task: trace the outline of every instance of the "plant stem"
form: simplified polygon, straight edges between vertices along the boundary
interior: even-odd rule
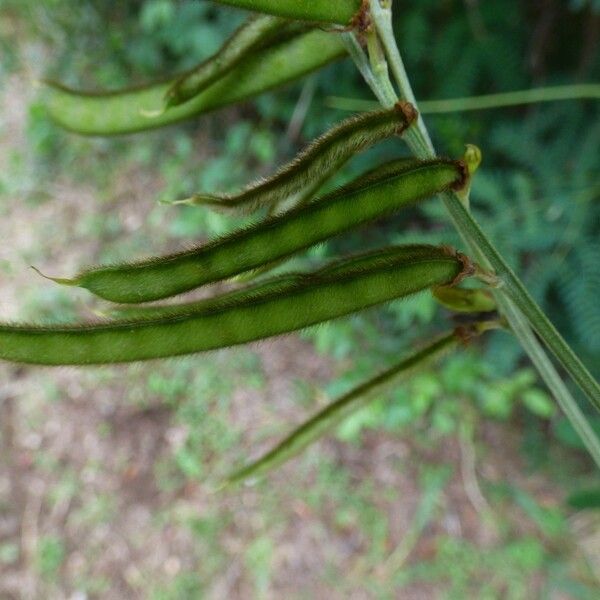
[[[504,289],[500,288],[499,293],[506,293],[520,309],[548,347],[562,363],[565,368],[586,394],[592,403],[600,410],[600,387],[578,358],[566,343],[530,295],[522,283],[484,233],[470,213],[454,194],[447,193],[442,196],[446,208],[460,233],[478,255],[493,267],[504,284]],[[407,101],[416,102],[393,35],[391,16],[391,0],[384,0],[386,8],[377,0],[373,0],[371,8],[376,26],[388,55],[402,95]],[[410,129],[406,138],[416,153],[423,152],[423,147],[427,146],[427,153],[422,158],[430,158],[436,155],[424,122],[420,118],[419,127]],[[421,143],[412,139],[416,136],[422,137]]]
[[[580,84],[574,85],[553,86],[468,97],[451,99],[430,101],[422,104],[422,111],[430,114],[456,112],[463,112],[527,104],[579,99],[600,99],[600,84]]]
[[[343,42],[350,56],[353,60],[365,81],[369,86],[377,98],[379,103],[385,107],[389,107],[393,106],[394,102],[390,102],[380,84],[376,81],[369,61],[355,34],[351,32],[345,32],[341,34]]]
[[[519,310],[513,304],[500,294],[496,299],[499,307],[505,317],[510,321],[512,330],[547,386],[552,392],[557,402],[581,438],[585,446],[598,467],[600,467],[600,441],[584,415],[571,395],[564,382],[559,376],[544,350],[532,332],[527,321]]]
[[[370,5],[375,27],[390,61],[390,66],[400,90],[400,94],[402,98],[417,107],[417,102],[413,92],[400,54],[396,42],[392,25],[392,0],[372,0]],[[422,157],[435,155],[434,148],[427,129],[420,113],[415,126],[411,128],[415,146],[419,148],[418,154]]]
[[[387,107],[392,107],[397,100],[397,96],[389,77],[388,66],[385,55],[376,32],[372,31],[366,34],[368,51],[370,61],[371,69],[375,79],[376,84],[380,87],[385,95]]]
[[[454,193],[444,193],[441,198],[455,226],[479,262],[484,266],[492,266],[503,285],[493,291],[505,317],[542,377],[582,438],[591,454],[600,465],[600,453],[597,440],[580,410],[530,329],[531,324],[545,344],[561,362],[569,374],[577,383],[596,408],[600,410],[600,387],[530,295],[522,283],[487,237],[460,199]],[[391,0],[371,0],[371,11],[376,28],[388,57],[402,97],[417,106],[415,98],[394,37],[392,25]],[[435,157],[435,151],[424,122],[420,117],[417,126],[409,129],[405,137],[414,155],[423,158]],[[556,387],[558,380],[562,385]]]
[[[419,106],[421,114],[437,114],[483,110],[537,103],[584,99],[600,99],[600,84],[589,84],[584,84],[553,86],[466,97],[420,101]],[[377,105],[374,101],[332,96],[327,99],[328,105],[341,110],[373,110]]]
[[[447,193],[442,195],[442,199],[456,227],[477,254],[479,259],[484,258],[496,272],[503,285],[496,290],[496,295],[503,296],[517,306],[548,348],[555,356],[597,409],[600,410],[600,388],[595,380],[580,360],[565,341],[529,293],[523,284],[490,241],[472,216],[454,194]]]

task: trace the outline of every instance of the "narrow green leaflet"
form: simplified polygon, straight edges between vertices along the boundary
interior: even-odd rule
[[[436,286],[454,284],[471,273],[465,257],[444,247],[422,247],[418,252],[399,249],[397,257],[388,249],[381,258],[371,255],[367,261],[352,257],[346,267],[341,263],[301,278],[296,285],[282,291],[275,290],[258,298],[251,297],[181,314],[159,318],[95,323],[71,326],[0,325],[0,358],[14,362],[53,365],[83,365],[127,362],[188,354],[241,344],[283,334],[346,315]]]
[[[231,485],[247,479],[261,477],[295,456],[311,444],[338,425],[343,419],[364,406],[378,394],[384,393],[388,389],[417,370],[440,358],[444,353],[456,346],[460,339],[456,333],[448,333],[371,379],[358,386],[326,407],[296,429],[275,447],[260,458],[236,471],[226,478],[225,485]]]
[[[394,108],[362,114],[344,121],[315,140],[289,163],[283,166],[272,176],[251,185],[239,193],[231,195],[196,194],[183,203],[194,205],[206,205],[227,208],[241,208],[247,211],[266,206],[271,207],[276,204],[303,194],[307,188],[311,190],[313,182],[320,185],[355,154],[386,138],[396,134],[401,135],[418,116],[411,104],[399,102]]]
[[[338,35],[318,30],[310,30],[305,33],[298,34],[254,53],[201,93],[189,101],[152,118],[144,115],[154,112],[160,113],[164,105],[165,94],[179,78],[142,87],[112,92],[91,93],[69,89],[59,84],[47,82],[45,101],[46,110],[51,119],[64,128],[80,134],[106,136],[143,131],[172,124],[242,101],[299,78],[345,55],[343,44]]]
[[[239,28],[215,54],[176,81],[167,91],[165,95],[165,104],[167,108],[179,105],[193,98],[240,63],[253,50],[266,43],[277,32],[285,28],[287,21],[281,18],[265,15],[258,15],[250,18]]]
[[[332,237],[395,212],[406,206],[444,190],[464,186],[465,178],[463,162],[445,159],[418,162],[413,167],[372,180],[366,185],[348,192],[343,188],[303,206],[236,232],[205,245],[186,251],[139,262],[92,268],[81,273],[73,279],[53,279],[59,283],[82,287],[107,300],[123,303],[138,303],[169,297],[215,281],[226,279],[309,248]]]
[[[216,0],[217,2],[249,10],[276,15],[293,19],[345,25],[350,25],[354,17],[359,12],[362,0]]]

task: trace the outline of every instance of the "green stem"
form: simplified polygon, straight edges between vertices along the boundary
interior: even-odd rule
[[[377,87],[380,87],[385,95],[386,103],[386,107],[391,107],[397,102],[397,96],[389,77],[388,66],[385,55],[376,32],[372,31],[366,34],[368,51],[371,66],[371,70],[374,76]]]
[[[390,103],[384,91],[372,72],[370,63],[355,34],[351,32],[345,32],[341,34],[343,42],[350,56],[353,60],[363,78],[378,99],[379,103],[385,107],[389,107],[393,106],[394,102]]]
[[[589,424],[585,416],[574,400],[562,379],[559,376],[544,350],[531,330],[523,315],[513,304],[500,294],[497,298],[498,305],[503,314],[511,323],[512,330],[541,376],[546,385],[552,392],[557,402],[580,436],[582,441],[598,467],[600,467],[600,441]]]
[[[586,368],[562,337],[529,293],[523,284],[490,241],[472,216],[454,194],[447,193],[442,196],[445,205],[459,231],[470,241],[470,245],[478,250],[478,254],[484,257],[494,270],[501,281],[504,285],[497,290],[498,295],[504,296],[515,304],[521,311],[536,331],[547,347],[552,352],[598,410],[600,410],[600,387]]]
[[[466,97],[424,101],[420,101],[419,108],[421,114],[437,114],[474,111],[538,103],[584,99],[600,99],[600,84],[578,84],[546,87]],[[377,105],[374,101],[339,97],[328,97],[328,105],[341,110],[373,110]]]
[[[391,70],[399,87],[402,98],[417,107],[417,102],[411,86],[403,85],[409,81],[407,73],[396,43],[392,25],[392,0],[372,0],[370,5],[375,27],[390,61]],[[413,142],[418,156],[422,157],[435,155],[434,148],[426,126],[420,113],[417,120],[416,127],[411,127]]]
[[[553,86],[523,90],[452,99],[429,101],[420,104],[424,113],[432,114],[454,112],[463,112],[536,103],[578,99],[600,99],[600,84],[581,84],[575,85]]]
[[[455,226],[481,265],[493,267],[503,285],[493,291],[498,303],[504,308],[502,312],[546,383],[582,438],[595,460],[600,459],[597,446],[598,442],[573,398],[563,384],[557,390],[556,383],[560,379],[552,364],[540,346],[532,343],[535,339],[529,325],[533,326],[545,344],[561,362],[569,374],[578,384],[595,407],[600,410],[600,387],[530,295],[522,283],[490,241],[467,209],[454,193],[446,193],[441,197]],[[371,7],[373,19],[403,98],[417,106],[416,101],[393,34],[391,14],[391,0],[372,0]],[[414,154],[422,158],[435,156],[435,151],[423,120],[419,118],[418,127],[411,127],[405,137]],[[523,314],[519,319],[519,309]]]

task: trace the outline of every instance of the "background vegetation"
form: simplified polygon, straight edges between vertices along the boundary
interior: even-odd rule
[[[410,300],[253,348],[140,366],[64,371],[2,368],[0,508],[0,595],[22,598],[308,598],[595,598],[600,534],[596,513],[571,494],[598,486],[597,476],[567,421],[556,411],[512,339],[501,333],[414,380],[343,423],[335,440],[324,441],[256,488],[219,497],[210,493],[206,480],[269,444],[301,418],[377,368],[385,357],[396,354],[447,318],[426,295]],[[273,168],[346,114],[333,108],[332,96],[367,98],[367,91],[349,61],[252,103],[167,130],[112,140],[83,139],[60,131],[48,122],[30,81],[44,74],[81,88],[117,88],[191,66],[214,51],[244,15],[199,1],[0,1],[1,82],[0,205],[2,216],[3,317],[62,321],[90,315],[90,298],[37,281],[25,268],[34,263],[48,272],[175,247],[228,230],[233,221],[208,211],[157,204],[199,190],[233,189]],[[467,141],[481,146],[485,158],[472,192],[473,210],[577,352],[600,377],[600,181],[600,104],[582,101],[427,117],[439,148],[457,156]],[[427,0],[410,4],[397,2],[397,34],[418,98],[436,99],[600,79],[600,6],[592,2]],[[442,207],[434,203],[318,249],[319,255],[394,242],[449,240]],[[338,178],[337,184],[382,158],[403,153],[402,144],[392,140],[355,159]]]

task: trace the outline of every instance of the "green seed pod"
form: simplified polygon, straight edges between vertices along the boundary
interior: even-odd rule
[[[151,319],[188,314],[194,312],[215,310],[248,300],[259,301],[275,292],[282,293],[295,288],[308,278],[309,274],[305,272],[291,272],[265,279],[242,288],[230,291],[217,296],[184,303],[156,305],[124,305],[109,311],[108,316],[114,319]],[[415,244],[389,247],[362,254],[333,261],[312,275],[319,277],[341,275],[345,276],[365,270],[376,269],[392,260],[417,261],[430,256],[432,247],[428,245]]]
[[[299,284],[306,275],[299,273],[290,273],[279,276],[272,277],[243,288],[227,292],[214,297],[205,298],[197,301],[173,304],[143,305],[124,305],[109,311],[108,316],[114,319],[154,319],[169,316],[185,315],[190,313],[209,310],[233,304],[248,299],[258,300],[263,297],[271,295],[275,291],[283,292],[293,288]]]
[[[180,78],[168,89],[165,95],[165,104],[167,108],[179,105],[193,98],[240,63],[253,50],[265,45],[269,38],[286,26],[287,22],[281,18],[264,15],[260,15],[251,18],[243,24],[215,54]]]
[[[417,114],[411,104],[399,102],[394,108],[362,114],[346,120],[315,140],[291,162],[283,166],[272,176],[251,185],[239,193],[232,195],[197,194],[180,203],[195,205],[206,205],[227,208],[241,208],[248,212],[264,206],[270,207],[301,195],[316,182],[319,186],[353,156],[380,141],[395,134],[400,135],[416,118]]]
[[[373,168],[338,188],[338,193],[349,193],[366,186],[373,182],[393,174],[398,174],[402,171],[411,168],[421,161],[419,159],[411,157],[405,157],[403,158],[395,159]],[[316,198],[316,192],[321,188],[325,181],[342,167],[344,163],[340,163],[331,168],[330,172],[326,173],[323,178],[316,181],[314,185],[309,185],[290,201],[289,199],[277,204],[276,209],[272,209],[270,214],[279,214],[296,207],[301,206],[311,201]]]
[[[249,479],[263,476],[298,454],[312,443],[330,431],[351,414],[363,407],[377,395],[383,393],[393,385],[406,378],[419,369],[429,365],[457,345],[460,339],[454,332],[441,337],[370,380],[358,386],[319,412],[295,430],[275,447],[260,458],[229,475],[224,482],[224,487]]]
[[[396,159],[372,169],[357,178],[350,183],[338,189],[348,193],[365,186],[376,180],[387,176],[394,173],[397,174],[404,170],[415,166],[419,161],[419,159],[409,157]],[[275,268],[287,260],[287,257],[243,273],[237,276],[236,280],[242,282],[251,281]],[[301,206],[313,198],[312,194],[308,193],[304,189],[302,194],[296,197],[297,206]]]
[[[306,276],[294,287],[256,298],[248,298],[207,309],[154,319],[94,323],[76,326],[0,325],[0,358],[15,362],[51,365],[83,365],[117,363],[183,355],[241,344],[290,332],[346,315],[435,286],[448,284],[460,277],[464,270],[464,257],[445,248],[423,247],[418,257],[412,256],[409,261],[401,250],[397,258],[390,252],[380,260],[372,256],[366,263],[356,264],[357,258],[351,259],[347,270],[338,262],[333,273],[326,270]]]
[[[414,157],[401,157],[379,165],[363,173],[351,181],[338,188],[345,193],[351,192],[376,182],[381,179],[409,170],[419,165],[423,161]]]
[[[93,268],[82,272],[73,279],[54,279],[59,283],[82,287],[107,300],[123,303],[138,303],[169,297],[215,281],[226,279],[299,252],[344,232],[395,212],[408,205],[442,191],[462,185],[464,175],[462,163],[446,159],[436,159],[420,162],[411,168],[387,175],[349,193],[343,190],[331,193],[311,203],[241,230],[208,244],[183,252],[134,263]]]
[[[264,49],[258,50],[190,101],[164,112],[153,118],[144,117],[144,112],[162,112],[165,94],[179,78],[142,87],[112,92],[92,93],[71,90],[59,84],[49,82],[45,99],[47,112],[51,119],[67,130],[86,135],[115,135],[152,129],[176,123],[210,111],[242,101],[299,78],[322,67],[346,54],[339,36],[319,30],[310,30],[278,42]]]
[[[345,25],[349,25],[361,8],[362,0],[216,0],[217,2],[248,10],[277,15],[292,19]]]
[[[433,295],[440,304],[453,311],[465,313],[490,312],[496,310],[496,304],[492,295],[489,291],[481,288],[475,289],[467,289],[455,287],[440,287],[432,290]]]

